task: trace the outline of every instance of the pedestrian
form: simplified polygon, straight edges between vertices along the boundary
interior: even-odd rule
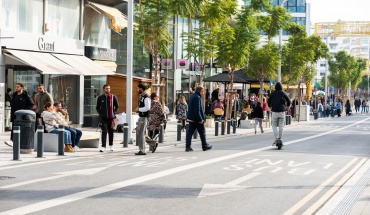
[[[283,128],[285,123],[285,112],[290,105],[290,100],[287,95],[287,94],[282,88],[282,84],[278,81],[275,85],[275,91],[271,93],[271,94],[268,100],[268,104],[271,109],[272,113],[272,128],[274,133],[275,139],[275,140],[274,144],[279,143],[283,144],[282,143]]]
[[[346,116],[350,116],[351,114],[351,107],[350,102],[351,101],[347,100],[345,106]]]
[[[198,86],[193,94],[190,98],[189,100],[189,104],[187,116],[187,120],[189,123],[189,129],[187,130],[186,137],[186,152],[193,151],[191,147],[191,140],[194,132],[197,130],[199,134],[201,140],[203,152],[204,151],[212,149],[212,145],[206,143],[206,136],[205,127],[204,125],[206,120],[205,116],[205,112],[203,104],[201,97],[204,93],[204,88],[200,86]]]
[[[51,95],[47,92],[46,92],[43,84],[39,84],[37,88],[38,92],[35,97],[36,113],[36,120],[37,122],[39,118],[42,118],[41,115],[42,112],[44,111],[43,108],[46,103],[49,102],[52,104],[53,104],[53,100]],[[37,127],[37,123],[36,122],[35,130],[36,132]]]
[[[342,107],[342,105],[340,100],[339,98],[336,106],[336,108],[338,117],[341,117]]]
[[[44,110],[41,115],[42,118],[45,124],[45,128],[48,133],[53,133],[58,134],[59,132],[59,125],[57,121],[58,119],[57,113],[54,110],[53,105],[49,102],[47,102],[44,106],[43,108]],[[74,148],[72,146],[71,134],[70,131],[66,130],[64,130],[64,143],[65,145],[64,152],[75,152]]]
[[[254,117],[255,123],[254,127],[255,131],[255,135],[257,132],[257,124],[259,124],[259,126],[262,134],[263,133],[264,133],[262,125],[262,121],[264,117],[263,112],[263,108],[261,107],[261,103],[259,102],[257,102],[256,108],[254,110],[254,115],[255,119]]]
[[[243,108],[241,114],[240,118],[238,120],[238,126],[237,126],[239,129],[240,125],[240,121],[242,120],[246,120],[248,118],[248,114],[245,108]]]
[[[329,117],[331,111],[331,107],[329,103],[326,103],[325,105],[326,117]]]
[[[15,113],[16,111],[21,110],[32,110],[32,108],[34,104],[31,98],[28,93],[29,92],[24,91],[24,85],[21,83],[17,83],[15,88],[15,92],[12,94],[11,103],[11,117],[12,127],[14,127]],[[12,129],[10,137],[11,140],[13,140],[13,129]],[[5,140],[5,144],[11,146],[13,145],[6,141]]]
[[[364,98],[361,103],[362,106],[361,113],[364,112],[365,112],[366,106],[366,102]]]
[[[115,123],[114,121],[119,108],[119,104],[117,99],[116,96],[110,93],[110,86],[106,84],[103,87],[103,89],[104,93],[97,98],[97,100],[96,109],[99,115],[100,120],[101,132],[102,133],[101,138],[102,144],[100,150],[100,152],[104,152],[106,148],[107,133],[109,136],[109,141],[110,151],[114,151],[113,141],[114,137]]]
[[[7,93],[5,95],[5,130],[7,131],[11,130],[10,127],[11,110],[11,93],[12,89],[11,88],[7,88]]]
[[[321,102],[322,101],[319,101],[318,106],[318,111],[320,115],[319,116],[320,118],[324,117],[324,107]]]
[[[186,128],[185,122],[186,123],[188,107],[185,97],[182,95],[179,100],[176,107],[177,111],[177,120],[180,120],[182,124],[181,130],[184,132]]]
[[[149,149],[153,154],[156,150],[158,145],[157,140],[159,133],[161,124],[165,121],[165,115],[163,111],[162,107],[159,101],[159,97],[157,93],[153,92],[150,97],[151,99],[151,105],[148,123],[148,135],[150,139],[155,141],[147,141],[149,145]]]
[[[57,115],[56,120],[57,124],[59,124],[64,125],[66,130],[68,130],[71,134],[71,136],[72,146],[75,151],[79,151],[80,150],[78,146],[80,139],[82,135],[82,131],[78,129],[71,125],[70,126],[66,120],[66,116],[62,113],[62,108],[63,110],[62,104],[59,102],[55,102],[54,105],[54,109]]]
[[[211,95],[212,103],[216,100],[219,99],[220,88],[216,88],[212,93]]]
[[[146,92],[147,88],[144,84],[139,84],[137,88],[138,92],[140,96],[139,105],[140,106],[135,109],[136,112],[139,112],[139,118],[138,125],[136,131],[138,134],[137,139],[137,143],[139,147],[139,152],[135,153],[135,155],[146,155],[145,150],[145,132],[147,124],[147,120],[149,116],[149,111],[151,107],[151,100]]]
[[[264,98],[263,96],[263,103],[262,107],[263,113],[263,117],[266,117],[267,113],[267,105],[268,107],[266,100],[265,96]]]
[[[165,105],[164,107],[164,111],[165,117],[163,131],[164,129],[164,133],[166,133],[166,126],[168,121],[168,117],[170,113],[170,111],[168,107],[168,106]]]

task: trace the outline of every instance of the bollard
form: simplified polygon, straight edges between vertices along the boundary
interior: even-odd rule
[[[124,134],[123,141],[123,147],[126,148],[128,147],[128,137],[129,127],[128,123],[124,123],[123,128],[123,136]]]
[[[13,160],[21,160],[19,159],[20,157],[20,126],[14,126],[13,129]]]
[[[236,119],[233,119],[233,134],[237,133],[236,132],[237,119],[236,121]]]
[[[163,129],[164,131],[163,127],[164,129],[164,125],[162,122],[160,125],[159,138],[158,143],[163,143],[164,139],[164,134]]]
[[[227,120],[227,134],[230,134],[231,124],[231,120]]]
[[[181,127],[182,125],[180,120],[178,120],[177,123],[177,141],[181,141]]]
[[[215,136],[218,136],[219,122],[219,120],[217,119],[215,119]]]
[[[44,142],[43,138],[44,134],[44,126],[42,125],[38,125],[37,128],[37,158],[43,158],[44,146]]]
[[[225,120],[222,120],[221,123],[221,135],[225,135]]]
[[[64,127],[63,125],[59,125],[58,130],[58,155],[60,156],[64,156]]]

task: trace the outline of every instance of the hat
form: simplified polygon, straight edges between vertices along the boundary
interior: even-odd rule
[[[139,84],[138,87],[139,88],[143,89],[144,90],[148,89],[146,88],[148,87],[143,84]]]

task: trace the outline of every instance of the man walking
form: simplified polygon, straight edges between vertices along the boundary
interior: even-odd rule
[[[45,91],[44,85],[40,84],[39,83],[37,90],[38,88],[38,93],[37,93],[35,98],[36,108],[36,122],[37,122],[39,118],[43,118],[41,117],[41,113],[45,110],[43,108],[46,103],[49,102],[52,104],[53,104],[53,100],[51,95],[49,93]],[[37,127],[37,123],[36,123],[35,130],[36,132]]]
[[[271,93],[270,97],[268,99],[268,104],[271,109],[272,113],[272,128],[275,136],[275,140],[274,144],[281,144],[280,146],[282,146],[282,138],[283,129],[285,122],[285,112],[290,105],[291,103],[289,97],[288,97],[286,92],[282,90],[282,84],[278,81],[275,85],[275,91]]]
[[[82,131],[79,130],[73,126],[68,124],[65,119],[65,117],[61,111],[62,110],[62,106],[60,102],[55,102],[54,104],[54,108],[57,115],[56,120],[57,124],[64,125],[66,130],[70,131],[71,136],[72,146],[73,147],[75,151],[79,151],[79,149],[78,145],[80,141],[80,139],[82,135]]]
[[[186,147],[185,152],[194,151],[191,147],[191,141],[193,133],[197,130],[199,134],[201,140],[203,152],[204,151],[212,149],[212,145],[206,143],[206,135],[205,128],[204,124],[206,120],[205,116],[205,112],[203,104],[201,97],[204,93],[204,88],[200,86],[196,88],[195,93],[190,97],[189,102],[187,116],[187,120],[189,123],[189,129],[187,130],[186,137]]]
[[[15,89],[15,91],[12,96],[11,103],[11,121],[13,124],[14,127],[15,113],[16,111],[21,110],[32,110],[32,108],[34,104],[32,100],[27,92],[22,89],[24,89],[24,85],[21,83],[17,83]],[[13,130],[12,128],[10,140],[13,140]],[[5,140],[5,144],[11,146],[13,145],[11,144],[10,144],[6,141]]]
[[[134,154],[137,155],[146,155],[145,150],[145,132],[149,115],[149,111],[151,107],[151,100],[147,93],[146,92],[147,87],[143,84],[139,84],[137,89],[140,96],[139,105],[140,106],[135,109],[136,112],[139,112],[139,119],[137,129],[138,136],[137,137],[137,143],[139,147],[139,152]]]
[[[98,97],[96,107],[96,109],[99,114],[102,133],[101,140],[102,138],[102,145],[100,151],[100,152],[104,152],[106,148],[106,144],[107,134],[108,132],[109,137],[109,141],[110,151],[114,151],[113,143],[114,133],[114,122],[115,116],[119,108],[117,97],[110,93],[110,86],[106,84],[103,87],[104,94]]]

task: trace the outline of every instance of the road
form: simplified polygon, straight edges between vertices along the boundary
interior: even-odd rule
[[[312,123],[288,127],[284,131],[284,146],[281,151],[271,146],[273,133],[269,132],[215,139],[212,140],[213,150],[202,152],[199,142],[193,145],[194,152],[184,152],[184,144],[160,146],[155,154],[149,153],[145,156],[134,156],[132,152],[108,152],[85,157],[59,159],[27,165],[16,165],[5,168],[0,166],[1,176],[7,176],[6,180],[0,180],[0,214],[159,214],[163,215],[182,214],[241,214],[327,214],[334,211],[343,211],[349,214],[355,214],[353,207],[370,182],[369,141],[370,115],[358,114],[353,116],[329,119],[321,119]],[[349,182],[357,185],[345,190]]]

